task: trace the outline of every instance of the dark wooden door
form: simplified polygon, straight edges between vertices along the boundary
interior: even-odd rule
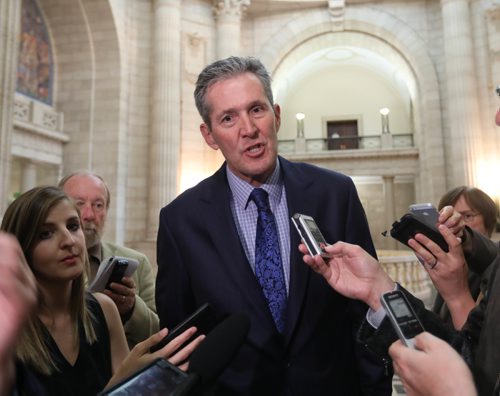
[[[327,121],[327,135],[328,149],[331,150],[354,149],[358,149],[358,129],[357,120],[345,120],[341,121]]]

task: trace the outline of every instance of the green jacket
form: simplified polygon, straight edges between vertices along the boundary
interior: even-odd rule
[[[159,330],[159,319],[156,313],[155,296],[155,282],[151,265],[147,257],[138,251],[109,242],[102,242],[102,248],[103,258],[107,258],[111,256],[118,256],[134,258],[139,262],[138,266],[132,277],[136,285],[136,300],[132,315],[124,326],[126,336],[130,349],[136,344],[144,340]]]

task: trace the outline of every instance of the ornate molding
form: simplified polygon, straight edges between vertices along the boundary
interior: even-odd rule
[[[244,14],[251,2],[251,0],[213,0],[213,8],[214,18],[217,19],[222,16],[238,18],[241,18]]]
[[[192,83],[195,83],[200,72],[206,64],[206,39],[202,37],[196,32],[192,33],[184,33],[182,38],[183,42],[183,49],[182,53],[183,59],[183,68],[185,77]]]
[[[345,0],[328,0],[328,6],[330,15],[334,28],[333,30],[343,30],[344,21],[345,7]]]

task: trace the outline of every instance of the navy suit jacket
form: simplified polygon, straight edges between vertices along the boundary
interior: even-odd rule
[[[384,374],[380,362],[371,360],[366,349],[356,343],[356,332],[366,312],[366,306],[342,296],[334,291],[321,276],[315,273],[302,260],[302,255],[298,250],[300,237],[291,223],[290,282],[285,330],[282,336],[277,331],[263,294],[242,247],[230,207],[230,193],[224,164],[216,173],[182,194],[161,210],[157,244],[158,273],[156,283],[156,304],[161,326],[171,328],[191,313],[204,302],[209,302],[221,313],[245,313],[252,321],[247,340],[229,367],[220,378],[216,394],[279,395],[324,395],[391,394],[391,377]],[[358,244],[375,256],[375,252],[365,215],[352,180],[344,175],[304,163],[293,163],[279,157],[284,179],[289,214],[302,213],[314,217],[328,242],[344,241]]]

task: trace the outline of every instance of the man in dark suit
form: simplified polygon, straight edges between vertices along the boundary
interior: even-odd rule
[[[203,119],[200,129],[207,144],[214,149],[220,149],[226,161],[216,173],[180,196],[161,210],[157,244],[158,272],[156,286],[156,302],[161,325],[171,328],[205,302],[210,302],[220,313],[244,313],[250,318],[251,326],[247,340],[219,381],[215,394],[268,395],[324,395],[391,394],[391,376],[384,372],[383,362],[374,360],[363,347],[355,342],[355,333],[367,308],[360,303],[343,297],[329,287],[325,280],[302,263],[302,254],[298,251],[299,237],[289,219],[295,213],[303,213],[315,218],[327,241],[332,242],[343,240],[358,244],[375,256],[374,250],[365,215],[352,180],[344,175],[307,164],[292,163],[277,156],[277,134],[280,124],[280,108],[273,100],[269,74],[257,59],[232,57],[207,66],[199,76],[195,93],[196,104]],[[253,190],[259,188],[265,190],[277,229],[279,268],[283,281],[273,281],[276,285],[284,283],[285,302],[277,304],[283,308],[280,325],[257,276],[258,226],[259,210],[252,197]]]

